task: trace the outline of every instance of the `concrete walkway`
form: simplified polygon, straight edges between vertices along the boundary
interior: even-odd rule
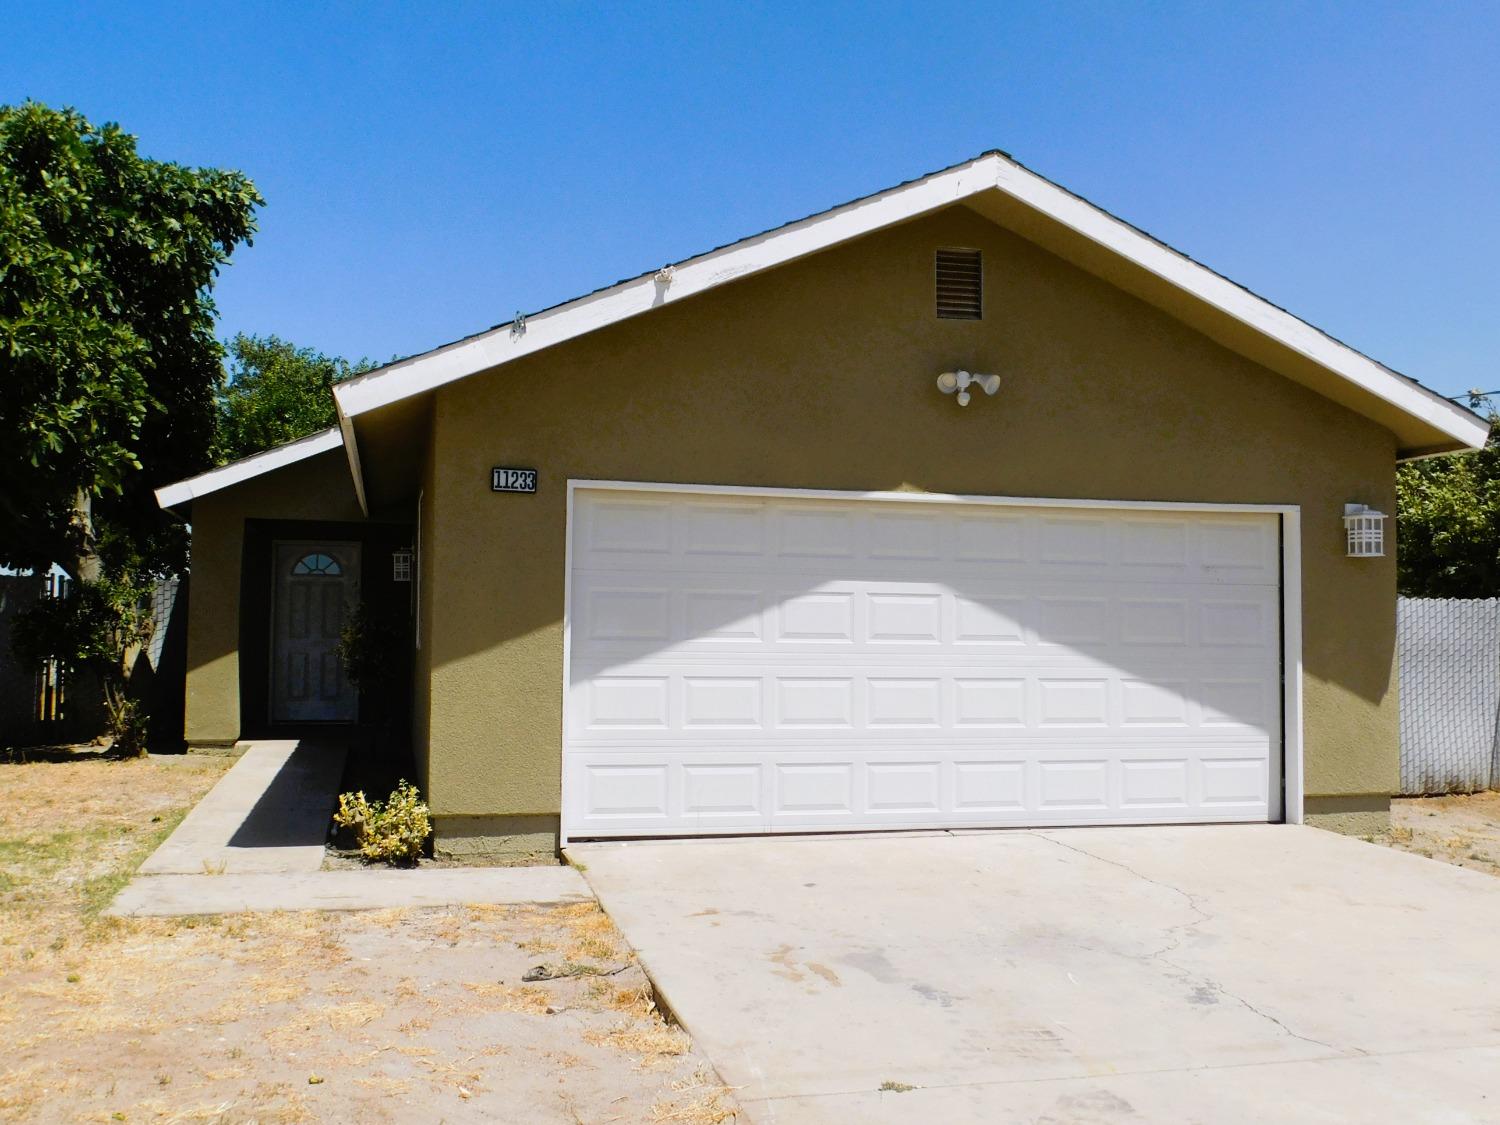
[[[356,910],[478,904],[553,904],[593,900],[591,891],[576,870],[560,866],[517,868],[420,868],[408,871],[379,867],[324,871],[325,843],[346,755],[346,749],[294,741],[254,742],[148,860],[105,912],[114,916],[178,916],[288,910]]]
[[[577,870],[562,866],[504,868],[422,868],[411,870],[376,868],[278,874],[206,875],[164,875],[135,878],[117,897],[105,913],[125,917],[225,914],[271,911],[327,910],[336,911],[464,905],[561,904],[593,900],[593,895]]]
[[[999,1122],[1500,1122],[1500,879],[1308,828],[1283,825],[1023,831],[872,838],[759,839],[573,847],[600,901],[637,951],[661,996],[715,1065],[754,1123]]]
[[[189,874],[229,874],[319,871],[325,856],[325,843],[347,752],[346,747],[293,741],[255,741],[138,871],[142,875]]]

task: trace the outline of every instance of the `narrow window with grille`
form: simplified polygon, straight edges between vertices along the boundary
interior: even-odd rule
[[[936,251],[935,270],[936,294],[936,314],[939,319],[982,320],[982,264],[980,250],[940,249]]]

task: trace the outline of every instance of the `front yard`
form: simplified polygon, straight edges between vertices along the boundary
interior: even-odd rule
[[[720,1122],[734,1120],[734,1100],[685,1035],[657,1015],[646,980],[613,923],[591,903],[559,907],[481,907],[354,913],[285,913],[178,919],[111,920],[100,913],[134,870],[232,763],[230,758],[190,756],[115,762],[83,753],[64,760],[0,764],[0,1034],[9,1047],[0,1066],[0,1119],[24,1121],[289,1122],[343,1121]],[[1374,842],[1500,876],[1500,793],[1394,802],[1391,829]],[[559,978],[526,983],[522,975],[543,963]]]
[[[8,1048],[0,1068],[0,1118],[19,1120],[268,1122],[337,1121],[717,1122],[733,1120],[732,1098],[682,1032],[662,1021],[651,1003],[647,982],[611,921],[591,903],[555,908],[482,907],[361,913],[258,914],[218,918],[118,920],[99,915],[126,878],[231,763],[227,758],[190,756],[127,761],[92,759],[0,765],[0,1029]],[[542,963],[568,975],[527,985],[521,974]]]

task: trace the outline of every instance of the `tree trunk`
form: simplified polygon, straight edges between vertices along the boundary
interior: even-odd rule
[[[66,570],[74,580],[89,582],[98,580],[102,571],[102,564],[97,554],[92,517],[91,496],[86,492],[80,489],[75,497],[74,514],[75,538],[77,545],[77,553],[73,559],[55,561]]]

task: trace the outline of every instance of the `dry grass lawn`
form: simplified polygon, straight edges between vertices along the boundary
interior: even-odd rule
[[[229,759],[196,756],[128,761],[87,760],[0,765],[0,1039],[0,1119],[17,1121],[238,1122],[725,1122],[734,1120],[733,1100],[685,1036],[656,1013],[646,980],[610,920],[591,903],[557,908],[482,907],[411,911],[242,915],[222,918],[117,920],[99,916],[122,882],[229,765]],[[523,984],[522,972],[542,963],[568,974],[557,980]]]
[[[1374,842],[1434,859],[1500,876],[1500,792],[1492,791],[1466,795],[1399,799],[1392,802],[1391,829],[1370,839]]]

